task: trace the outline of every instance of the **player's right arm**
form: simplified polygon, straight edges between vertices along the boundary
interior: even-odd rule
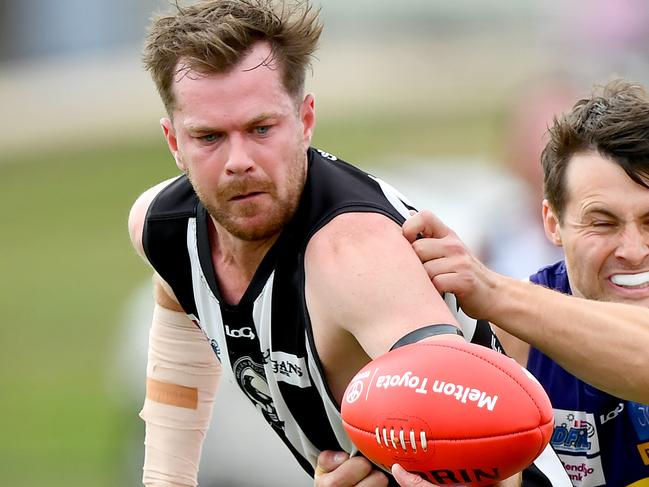
[[[620,398],[645,403],[649,402],[649,354],[649,309],[642,306],[590,300],[562,294],[541,286],[500,275],[484,266],[466,247],[454,232],[429,211],[424,211],[410,217],[403,225],[404,236],[410,241],[437,289],[455,294],[465,312],[474,317],[488,320],[514,337],[505,337],[501,331],[499,337],[508,351],[513,346],[514,357],[525,366],[530,344],[544,353],[581,380]]]
[[[201,330],[187,317],[169,285],[156,273],[153,280],[155,305],[149,339],[145,403],[140,415],[146,423],[143,484],[150,487],[196,487],[201,448],[211,416],[214,397],[221,372],[220,366],[212,349]],[[146,256],[142,245],[144,224],[148,209],[155,197],[172,180],[168,180],[150,189],[138,197],[131,210],[128,223],[131,240],[137,253],[146,261]]]

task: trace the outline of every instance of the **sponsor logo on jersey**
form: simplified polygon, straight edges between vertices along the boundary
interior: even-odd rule
[[[605,485],[600,456],[587,462],[564,455],[559,455],[562,462],[563,466],[572,482],[574,486],[579,486],[583,487],[590,486],[596,486]]]
[[[256,337],[251,327],[231,328],[226,323],[225,327],[225,331],[226,335],[235,338],[244,338],[254,340]]]
[[[332,161],[335,161],[339,159],[335,156],[329,153],[319,149],[316,149],[319,154],[323,157]]]
[[[640,456],[644,464],[645,465],[649,466],[649,442],[648,442],[637,445]]]
[[[555,426],[551,442],[552,446],[557,450],[573,453],[578,452],[584,452],[590,456],[600,453],[597,431],[593,414],[582,411],[571,411],[558,409],[554,409],[555,422]]]
[[[301,388],[306,388],[312,385],[306,370],[307,367],[305,358],[279,351],[272,351],[268,349],[262,355],[263,363],[266,367],[267,371],[270,369],[277,381],[285,382]]]
[[[637,445],[638,451],[641,459],[644,465],[649,465],[649,442],[645,441],[649,439],[649,405],[628,401],[627,404],[631,421],[641,443]]]
[[[605,485],[606,483],[601,461],[599,442],[594,415],[583,411],[573,411],[558,409],[554,409],[555,426],[550,443],[558,455],[567,473],[575,487],[585,487]]]
[[[233,365],[233,370],[237,383],[243,391],[272,427],[279,430],[283,430],[284,426],[284,422],[279,419],[264,373],[263,366],[254,362],[250,357],[240,357]]]
[[[630,401],[628,401],[629,413],[630,417],[639,440],[642,441],[649,440],[649,405],[642,404]]]
[[[618,417],[618,416],[624,409],[624,403],[620,402],[616,408],[604,415],[604,414],[600,415],[600,424],[605,424],[605,423]]]

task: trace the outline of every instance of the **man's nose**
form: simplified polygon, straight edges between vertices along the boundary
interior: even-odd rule
[[[246,145],[245,137],[234,135],[228,139],[228,149],[227,158],[225,166],[225,170],[229,175],[237,174],[241,174],[252,170],[255,164]]]
[[[616,257],[634,265],[640,265],[649,255],[649,232],[646,228],[641,228],[636,224],[626,225],[620,237],[621,239],[615,253]]]

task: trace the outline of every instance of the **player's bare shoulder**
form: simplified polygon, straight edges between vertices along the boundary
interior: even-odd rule
[[[155,185],[144,192],[136,199],[130,210],[128,220],[128,228],[131,240],[134,247],[137,252],[142,258],[146,260],[142,242],[143,227],[148,210],[155,197],[166,187],[177,178],[171,178]]]
[[[388,250],[392,247],[404,245],[400,227],[395,221],[382,214],[370,212],[364,213],[354,212],[338,215],[316,233],[310,241],[306,253],[307,260],[315,262],[319,265],[332,263],[334,261],[356,260],[365,255],[363,249],[367,246],[372,247],[377,252]]]
[[[402,235],[400,225],[386,216],[376,213],[348,213],[335,218],[314,235],[305,253],[305,292],[311,316],[319,317],[326,316],[330,327],[337,326],[352,334],[371,357],[384,352],[402,336],[424,324],[433,322],[454,323],[454,318],[437,293],[409,242]]]
[[[330,288],[322,290],[324,295],[330,295],[331,291],[345,293],[344,289],[353,283],[349,280],[354,276],[363,279],[371,278],[367,274],[380,270],[375,263],[377,259],[384,259],[389,256],[394,257],[402,252],[410,254],[410,250],[401,234],[400,226],[394,221],[386,216],[378,213],[358,213],[354,212],[338,215],[318,231],[310,240],[305,253],[305,267],[307,275],[316,278],[315,284]],[[388,259],[387,265],[393,263],[393,259]]]

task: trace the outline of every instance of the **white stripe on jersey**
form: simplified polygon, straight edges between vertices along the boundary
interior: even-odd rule
[[[390,184],[377,177],[371,175],[367,175],[379,185],[384,195],[395,209],[406,219],[410,216],[409,209],[405,204],[413,206],[405,196]]]
[[[313,357],[318,352],[311,349],[310,345],[307,338],[306,346],[309,351],[308,362],[309,371],[314,381],[314,385],[318,391],[322,399],[329,422],[338,442],[345,451],[351,455],[355,454],[357,450],[347,435],[342,424],[342,420],[337,406],[332,400],[327,392],[327,388],[324,379],[320,373]]]
[[[319,451],[309,440],[299,426],[285,402],[278,385],[277,377],[271,361],[265,360],[264,369],[266,378],[278,417],[284,422],[284,430],[286,437],[290,442],[311,464],[315,465]],[[259,342],[263,354],[271,350],[272,293],[274,280],[274,271],[266,282],[263,289],[255,301],[253,309],[253,320],[259,335]]]
[[[198,254],[196,224],[196,219],[192,218],[188,220],[187,233],[187,246],[191,263],[193,293],[200,320],[200,326],[210,342],[216,341],[218,354],[224,370],[231,382],[237,383],[228,352],[224,326],[220,309],[220,304],[210,289],[202,270]],[[320,452],[310,441],[301,429],[288,408],[279,389],[272,361],[266,360],[264,366],[265,375],[277,415],[284,424],[285,435],[292,445],[298,451],[314,466],[317,462],[317,458]],[[265,284],[264,288],[255,301],[253,308],[253,322],[258,336],[262,354],[271,350],[271,332],[273,273]],[[332,417],[327,406],[327,413],[337,438],[343,429],[339,415]],[[318,371],[311,370],[311,375],[316,381],[316,386],[323,398],[328,397],[323,386],[324,382]],[[304,380],[298,386],[311,386],[308,373],[304,369]],[[308,356],[305,361],[310,364],[314,361]],[[345,434],[346,443],[351,443],[348,439]],[[337,415],[337,408],[333,407]]]
[[[187,228],[187,247],[191,263],[192,282],[194,298],[200,320],[199,325],[202,330],[211,343],[214,339],[218,345],[215,351],[223,366],[223,370],[232,382],[234,379],[233,369],[225,345],[226,341],[225,339],[223,322],[218,301],[210,289],[206,279],[203,273],[198,254],[196,224],[196,218],[189,218]]]
[[[471,342],[475,332],[477,324],[477,320],[466,315],[458,305],[456,296],[451,293],[444,293],[444,300],[458,322],[462,331],[466,341]]]
[[[558,457],[549,443],[539,457],[534,461],[534,465],[542,472],[551,483],[552,487],[574,487],[567,473]]]

